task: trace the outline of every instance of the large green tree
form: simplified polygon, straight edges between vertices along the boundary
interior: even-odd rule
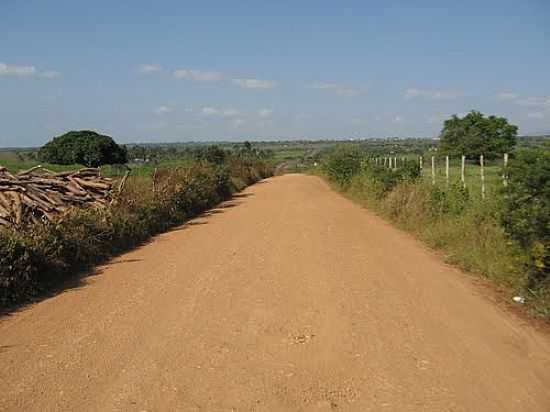
[[[104,164],[121,164],[127,162],[127,153],[126,148],[117,144],[111,137],[99,134],[93,131],[84,130],[82,131],[72,131],[54,138],[40,149],[38,155],[41,160],[49,163],[69,165],[70,164],[82,164],[91,167],[97,167]]]
[[[444,122],[444,126],[440,134],[440,138],[439,149],[441,153],[452,155],[464,155],[469,158],[476,158],[482,154],[487,158],[494,158],[510,151],[516,143],[518,127],[514,125],[509,124],[507,118],[492,116],[485,117],[482,113],[476,111],[472,111],[465,116],[461,118],[455,115]]]

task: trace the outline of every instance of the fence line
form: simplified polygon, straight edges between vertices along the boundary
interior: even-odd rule
[[[389,155],[382,157],[374,157],[367,159],[377,165],[392,170],[396,170],[400,167],[404,167],[408,162],[413,161],[409,158]],[[480,155],[479,160],[480,172],[479,176],[480,186],[480,195],[482,199],[486,199],[486,160],[484,155]],[[467,188],[466,175],[466,156],[461,154],[460,161],[460,183],[463,188]],[[451,157],[446,154],[444,170],[445,186],[449,188],[451,180]],[[509,156],[506,152],[503,156],[503,170],[500,178],[503,186],[507,186],[509,178],[507,169],[509,162]],[[430,175],[433,186],[437,184],[437,159],[435,155],[431,155],[431,166]],[[423,156],[418,156],[418,165],[420,170],[420,174],[423,175],[424,167],[424,160]]]

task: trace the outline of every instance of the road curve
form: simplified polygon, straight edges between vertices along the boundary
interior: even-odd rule
[[[317,176],[287,175],[262,181],[219,208],[115,260],[59,294],[0,320],[0,411],[438,411],[550,411],[550,339],[489,301],[467,275],[450,267],[409,236],[330,190]]]

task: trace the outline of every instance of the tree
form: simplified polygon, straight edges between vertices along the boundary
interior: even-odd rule
[[[462,118],[454,115],[449,119],[444,122],[444,126],[440,134],[439,151],[445,154],[458,156],[464,155],[468,158],[478,158],[482,153],[487,159],[495,158],[510,151],[516,143],[518,127],[508,123],[507,118],[492,116],[485,117],[482,113],[476,111],[472,111]]]
[[[104,164],[122,164],[127,162],[127,152],[126,148],[115,143],[111,137],[105,135],[101,135],[93,131],[82,130],[84,131],[72,131],[60,136],[54,138],[40,149],[38,153],[39,159],[45,162],[64,165],[75,164],[81,164],[91,167],[97,167]]]

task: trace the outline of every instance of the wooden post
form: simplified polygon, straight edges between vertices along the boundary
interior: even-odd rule
[[[152,178],[152,188],[154,195],[156,192],[156,179],[158,170],[159,169],[155,167],[154,172]]]
[[[419,163],[420,173],[422,176],[423,166],[423,157],[421,156],[419,156]]]
[[[449,156],[447,155],[445,159],[445,164],[446,182],[446,186],[449,186]]]
[[[508,153],[505,153],[504,156],[504,161],[503,180],[503,185],[506,187],[508,184],[508,174],[507,170],[508,164]]]
[[[389,169],[392,169],[392,158],[390,155],[389,160]]]
[[[397,169],[397,157],[394,157],[394,169]]]
[[[434,186],[436,182],[435,167],[435,156],[433,156],[431,157],[432,171],[432,183]]]
[[[481,195],[482,199],[485,199],[485,184],[484,165],[484,156],[482,155],[480,155],[480,166],[481,186]]]
[[[465,155],[462,155],[461,158],[461,180],[463,188],[466,188],[465,175],[465,162],[466,158]]]

